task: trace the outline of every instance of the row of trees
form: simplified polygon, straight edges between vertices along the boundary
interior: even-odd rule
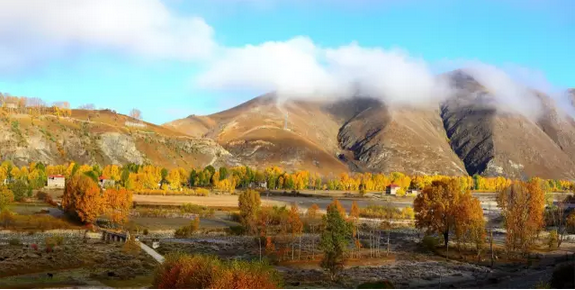
[[[462,243],[469,243],[474,245],[479,256],[484,247],[486,239],[486,228],[482,208],[478,199],[472,196],[468,190],[462,190],[456,181],[434,181],[431,186],[426,187],[414,202],[416,227],[423,229],[429,234],[442,234],[446,248],[448,248],[450,235],[454,234],[458,245]],[[527,182],[515,181],[499,192],[497,199],[497,203],[503,217],[506,231],[505,247],[508,254],[519,252],[525,254],[531,250],[540,232],[544,229],[546,205],[553,205],[552,201],[547,203],[544,189],[547,185],[545,180],[533,179]],[[561,234],[552,243],[560,245],[569,226],[575,227],[575,212],[568,217],[564,217],[565,209],[563,205],[569,200],[560,197],[558,205],[547,207],[547,211],[558,229],[551,234]],[[492,234],[489,242],[493,241]]]
[[[461,190],[467,190],[500,191],[510,186],[513,181],[502,177],[483,177],[478,175],[472,176],[452,177],[440,175],[425,175],[411,176],[398,172],[393,172],[389,174],[356,173],[352,174],[343,173],[336,177],[332,176],[324,176],[304,170],[291,172],[287,172],[276,166],[269,167],[262,170],[255,169],[247,166],[227,167],[216,168],[210,165],[203,168],[193,168],[189,171],[184,168],[176,168],[168,169],[152,165],[146,165],[128,164],[123,166],[113,165],[108,165],[102,168],[97,165],[78,164],[73,162],[62,165],[47,165],[32,163],[28,166],[16,167],[9,161],[4,161],[0,167],[0,179],[22,179],[27,181],[31,188],[36,189],[45,185],[47,175],[61,174],[69,177],[77,172],[87,172],[92,171],[97,176],[102,175],[119,183],[127,189],[136,191],[151,190],[178,190],[188,187],[212,187],[221,191],[232,192],[237,188],[263,187],[274,190],[344,190],[354,192],[384,191],[387,186],[393,183],[400,187],[399,195],[405,194],[408,189],[422,189],[429,186],[435,181],[446,181],[455,180]],[[573,188],[573,183],[565,180],[546,180],[535,178],[543,187],[544,191],[565,191]]]

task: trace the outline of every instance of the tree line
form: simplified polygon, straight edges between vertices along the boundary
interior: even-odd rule
[[[180,190],[184,188],[207,187],[226,192],[232,192],[236,189],[257,188],[264,188],[272,190],[337,190],[363,193],[376,191],[383,192],[391,183],[399,186],[398,195],[404,195],[410,190],[420,190],[430,185],[435,181],[455,180],[462,190],[473,190],[499,192],[512,184],[513,180],[502,177],[484,177],[479,175],[455,177],[440,175],[420,175],[410,176],[400,172],[393,172],[389,174],[377,173],[342,173],[336,176],[331,175],[325,176],[305,170],[301,170],[289,172],[275,166],[259,169],[247,166],[225,167],[216,168],[210,165],[203,168],[194,168],[186,169],[181,167],[168,169],[159,166],[149,165],[127,164],[123,166],[115,165],[104,166],[83,164],[72,162],[60,165],[44,165],[40,163],[31,163],[27,166],[18,167],[9,161],[4,161],[0,167],[0,180],[25,180],[32,189],[37,189],[45,186],[47,175],[62,175],[69,177],[78,172],[101,176],[115,181],[127,189],[135,191],[158,190]],[[532,178],[540,183],[545,191],[565,191],[574,189],[572,181]]]

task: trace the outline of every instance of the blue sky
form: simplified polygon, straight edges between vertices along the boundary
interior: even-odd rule
[[[125,1],[124,6],[105,1],[84,6],[58,0],[46,2],[54,9],[39,9],[37,0],[15,1],[0,1],[0,18],[9,18],[0,23],[0,91],[19,96],[39,97],[49,102],[67,100],[75,107],[86,103],[127,113],[133,106],[141,110],[146,121],[159,124],[192,114],[207,114],[231,107],[278,86],[284,88],[291,80],[300,81],[312,67],[319,67],[317,74],[310,78],[315,82],[331,79],[323,69],[324,60],[331,61],[328,50],[354,45],[361,49],[382,49],[385,55],[396,48],[409,55],[406,63],[421,63],[433,73],[438,73],[464,65],[478,62],[499,68],[527,85],[562,89],[575,86],[573,71],[575,67],[575,20],[570,13],[575,10],[575,1],[500,0],[434,1],[398,0],[320,1],[244,0],[186,1],[168,0]],[[265,78],[250,70],[250,65],[259,54],[266,55],[266,63],[254,65],[253,69],[274,77]],[[302,64],[282,71],[287,56],[297,58],[286,62]],[[28,21],[24,28],[10,21],[11,15],[19,16],[20,23]],[[244,51],[246,45],[263,48],[251,54]],[[97,23],[99,11],[107,17],[105,24]],[[62,6],[75,7],[68,13],[57,12]],[[302,36],[307,40],[291,45],[290,40]],[[270,50],[264,44],[271,41],[280,46]],[[149,43],[159,43],[158,47],[147,49]],[[242,58],[238,65],[226,65]],[[199,51],[188,47],[207,47]],[[202,23],[188,23],[191,18]],[[114,20],[111,11],[119,12]],[[282,54],[285,49],[296,53]],[[96,18],[81,17],[85,13]],[[144,36],[131,39],[140,33]]]

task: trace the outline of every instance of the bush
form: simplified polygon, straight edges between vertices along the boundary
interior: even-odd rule
[[[140,242],[135,240],[135,238],[134,236],[130,236],[130,238],[122,247],[122,252],[131,256],[138,256],[141,250]]]
[[[267,264],[255,262],[237,261],[223,261],[214,256],[196,255],[171,254],[166,257],[165,263],[161,264],[156,272],[153,284],[153,288],[174,288],[209,289],[273,289],[281,287],[281,280],[280,276],[276,270]]]
[[[143,230],[143,235],[148,235],[149,233],[148,229],[147,228]]]
[[[192,204],[188,203],[186,203],[181,206],[181,211],[184,213],[190,213],[199,215],[201,217],[213,217],[214,215],[214,209],[199,205]]]
[[[64,244],[64,237],[62,236],[54,236],[53,238],[56,245],[60,246]]]
[[[556,249],[558,245],[558,234],[556,230],[553,230],[549,232],[548,242],[548,246],[550,250]]]
[[[31,248],[35,250],[36,251],[38,251],[38,245],[36,244],[31,244]]]
[[[208,196],[210,192],[210,191],[204,188],[197,188],[195,189],[196,195],[201,196]]]
[[[14,246],[19,246],[23,244],[21,242],[20,239],[17,238],[13,238],[9,240],[9,245]]]
[[[411,207],[406,207],[402,209],[401,214],[404,219],[414,220],[413,219],[415,218],[415,214],[413,208]]]
[[[439,244],[439,239],[436,237],[428,235],[427,235],[423,237],[422,242],[423,246],[427,249],[434,252]]]
[[[177,238],[189,238],[193,236],[194,232],[196,232],[199,228],[200,219],[201,218],[197,217],[193,220],[192,220],[188,226],[184,226],[176,230],[174,236]]]
[[[244,227],[240,225],[236,226],[230,226],[228,229],[228,233],[231,235],[239,236],[244,235],[246,231]]]

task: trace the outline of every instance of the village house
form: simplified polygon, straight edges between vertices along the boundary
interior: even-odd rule
[[[115,185],[115,181],[104,176],[100,176],[99,179],[99,184],[101,188],[106,188],[113,187]]]
[[[397,195],[397,192],[400,188],[401,187],[395,184],[390,184],[390,185],[386,187],[386,195],[393,195],[393,196]]]
[[[49,175],[47,179],[47,188],[64,188],[65,186],[65,179],[64,175]]]

